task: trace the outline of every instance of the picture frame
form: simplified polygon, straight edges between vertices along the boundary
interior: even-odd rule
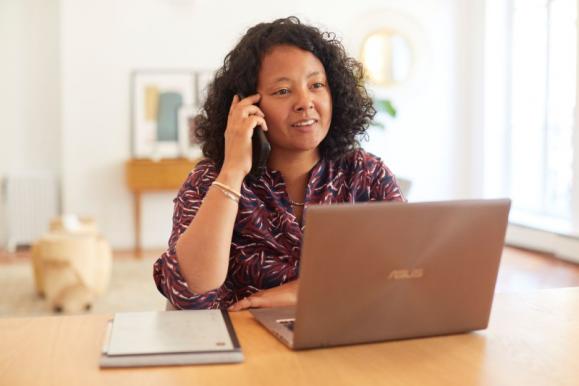
[[[209,87],[215,76],[215,71],[206,70],[196,71],[196,94],[197,106],[200,107],[204,104],[207,97]]]
[[[197,102],[196,73],[190,70],[136,70],[132,72],[131,81],[131,152],[133,158],[149,158],[156,159],[181,157],[183,147],[179,144],[186,139],[178,137],[184,130],[180,127],[182,120],[180,116],[184,106],[195,106]]]
[[[196,159],[202,156],[202,151],[199,143],[195,135],[197,119],[196,119],[199,113],[199,107],[195,105],[183,105],[179,111],[179,151],[181,156],[190,160]]]

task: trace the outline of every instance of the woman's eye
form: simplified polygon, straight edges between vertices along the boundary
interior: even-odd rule
[[[284,88],[284,89],[277,90],[274,94],[277,95],[285,95],[289,93],[289,90]]]
[[[321,82],[317,82],[313,84],[312,87],[315,88],[321,88],[325,86],[325,84]]]

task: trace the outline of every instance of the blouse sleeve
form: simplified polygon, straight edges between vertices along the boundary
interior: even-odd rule
[[[377,165],[373,169],[370,177],[372,181],[371,183],[370,200],[383,201],[395,201],[406,202],[406,200],[402,193],[395,176],[385,164],[378,158],[376,158]]]
[[[172,232],[168,244],[168,248],[154,264],[153,274],[157,289],[178,309],[200,309],[219,308],[222,288],[199,294],[191,292],[180,271],[179,265],[176,254],[176,244],[179,237],[187,228],[195,216],[212,182],[216,177],[216,170],[209,161],[201,161],[189,175],[174,200],[174,208]]]

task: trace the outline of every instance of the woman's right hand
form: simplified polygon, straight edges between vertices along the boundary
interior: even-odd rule
[[[261,126],[264,131],[268,130],[263,112],[255,105],[261,98],[260,94],[255,94],[240,100],[239,96],[235,95],[231,104],[226,127],[225,134],[224,163],[222,168],[222,172],[237,174],[242,179],[250,172],[252,164],[252,135],[256,126]]]

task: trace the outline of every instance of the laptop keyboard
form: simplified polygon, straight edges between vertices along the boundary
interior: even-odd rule
[[[291,318],[292,319],[280,319],[276,320],[276,322],[284,326],[290,330],[291,331],[295,330],[294,329],[295,319]]]

